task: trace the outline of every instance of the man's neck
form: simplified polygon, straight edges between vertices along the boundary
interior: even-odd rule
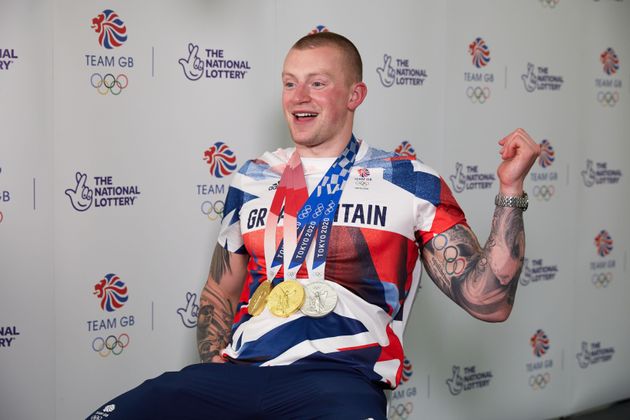
[[[297,144],[295,146],[300,157],[309,158],[336,158],[341,154],[347,145],[351,137],[352,134],[344,138],[334,142],[328,142],[314,146],[301,145]]]

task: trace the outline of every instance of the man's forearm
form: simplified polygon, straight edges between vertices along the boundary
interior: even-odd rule
[[[197,327],[197,341],[198,349],[202,362],[211,362],[213,357],[220,355],[220,351],[226,347],[230,339],[232,322],[235,314],[234,307],[224,290],[220,287],[220,282],[226,272],[231,272],[228,252],[218,245],[213,255],[208,280],[201,293]]]
[[[197,328],[197,341],[198,349],[202,362],[211,362],[213,357],[220,355],[220,351],[226,347],[230,340],[231,326],[234,316],[234,309],[229,299],[224,294],[217,284],[209,283],[204,288],[201,294]]]
[[[497,207],[494,213],[490,235],[482,249],[473,233],[467,226],[458,225],[439,235],[426,244],[423,254],[427,270],[437,285],[452,299],[473,316],[488,321],[501,321],[507,318],[512,308],[517,285],[523,262],[525,241],[522,213],[519,209],[504,207]]]

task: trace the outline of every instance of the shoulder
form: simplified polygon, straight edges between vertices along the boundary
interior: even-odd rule
[[[273,151],[268,151],[257,157],[244,162],[239,169],[235,178],[245,177],[257,180],[280,177],[290,157],[293,152],[294,148],[280,148]]]
[[[397,153],[393,151],[387,151],[364,144],[366,149],[362,149],[354,166],[373,168],[383,168],[386,173],[397,173],[398,175],[407,174],[413,174],[420,173],[439,177],[439,173],[430,166],[412,156]]]

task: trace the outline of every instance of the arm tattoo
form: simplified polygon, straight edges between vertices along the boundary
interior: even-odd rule
[[[491,232],[485,245],[482,249],[473,232],[467,226],[457,225],[435,237],[425,245],[423,256],[426,269],[433,280],[441,290],[473,316],[489,321],[500,321],[506,319],[512,308],[517,285],[523,263],[525,244],[524,228],[521,209],[497,207],[493,216]]]
[[[235,312],[231,302],[217,284],[212,282],[208,282],[201,293],[197,329],[197,339],[198,351],[203,363],[211,362],[213,357],[219,355],[221,350],[225,348],[229,342],[231,337],[231,327]]]
[[[218,285],[221,279],[226,272],[231,272],[231,269],[229,257],[229,251],[217,244],[215,248],[214,252],[212,256],[210,268],[210,275],[214,280]]]

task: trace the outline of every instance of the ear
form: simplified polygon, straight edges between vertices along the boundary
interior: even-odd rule
[[[351,94],[348,101],[348,109],[353,112],[364,100],[367,95],[367,86],[363,81],[358,83],[354,83],[352,87]]]

